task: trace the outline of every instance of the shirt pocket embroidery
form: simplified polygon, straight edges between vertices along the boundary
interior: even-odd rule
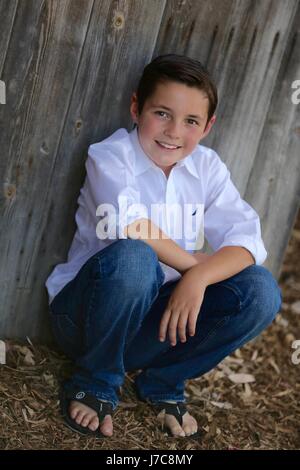
[[[185,250],[190,251],[197,251],[203,248],[204,242],[204,204],[198,203],[193,203],[189,204],[184,204],[184,230]]]

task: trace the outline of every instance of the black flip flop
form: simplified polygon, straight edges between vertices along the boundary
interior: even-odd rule
[[[136,395],[139,401],[150,404],[156,413],[158,414],[165,409],[165,413],[173,415],[177,420],[182,427],[183,421],[182,416],[188,411],[185,403],[181,402],[172,403],[164,402],[157,402],[153,403],[152,401],[141,396],[139,391],[135,382],[134,381],[133,387]],[[199,430],[195,433],[189,436],[174,436],[171,432],[169,428],[163,425],[161,429],[163,433],[167,433],[169,437],[175,438],[186,439],[195,439],[203,437],[203,432],[199,431]]]
[[[166,415],[167,414],[174,416],[182,428],[183,420],[183,415],[188,411],[185,403],[181,402],[172,403],[166,402],[157,402],[152,405],[156,413],[160,414],[159,413],[164,410]],[[192,439],[199,438],[203,435],[199,430],[189,436],[174,436],[168,427],[163,424],[162,432],[167,433],[169,437],[175,438],[186,439]]]
[[[103,420],[106,415],[113,415],[113,407],[111,403],[103,401],[90,394],[90,393],[78,390],[67,390],[61,389],[60,394],[60,403],[62,416],[64,420],[67,427],[76,432],[82,435],[86,435],[93,436],[98,439],[108,437],[110,437],[103,434],[100,430],[100,424]],[[99,419],[99,427],[94,431],[86,427],[81,426],[73,419],[71,417],[69,413],[69,407],[71,401],[77,401],[87,406],[96,411],[97,415]]]

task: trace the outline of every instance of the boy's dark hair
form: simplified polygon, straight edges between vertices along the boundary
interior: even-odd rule
[[[163,83],[167,81],[173,81],[185,84],[192,87],[196,87],[207,95],[209,101],[208,118],[207,122],[211,119],[217,107],[218,99],[217,89],[205,67],[199,61],[183,55],[173,54],[165,54],[157,57],[145,67],[137,89],[138,108],[139,114],[141,114],[145,101],[153,94],[158,83]]]

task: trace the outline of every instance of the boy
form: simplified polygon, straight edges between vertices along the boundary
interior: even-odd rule
[[[208,73],[199,62],[185,56],[169,54],[155,58],[145,69],[136,92],[132,97],[130,111],[136,127],[129,133],[124,129],[119,129],[104,141],[90,145],[86,164],[87,176],[78,201],[79,207],[76,214],[77,229],[66,263],[57,266],[47,281],[54,336],[63,349],[75,361],[76,371],[62,389],[61,404],[66,424],[78,432],[110,437],[113,433],[112,416],[118,402],[118,389],[122,385],[126,371],[140,370],[134,382],[139,399],[152,403],[157,411],[164,411],[164,429],[173,436],[189,436],[197,433],[197,421],[185,410],[184,381],[200,376],[214,367],[226,356],[260,333],[273,319],[281,306],[281,292],[271,273],[262,266],[267,254],[262,240],[258,215],[241,197],[230,179],[230,173],[215,152],[198,144],[210,131],[216,119],[217,91]],[[215,254],[208,256],[199,252],[200,225]],[[163,205],[163,210],[152,210],[157,203]],[[186,209],[187,214],[182,214],[179,209]]]

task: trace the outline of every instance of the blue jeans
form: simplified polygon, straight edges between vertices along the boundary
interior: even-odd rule
[[[87,392],[112,403],[114,410],[118,403],[118,391],[123,382],[126,371],[140,370],[135,383],[139,397],[150,402],[173,400],[184,402],[184,385],[186,380],[198,377],[215,367],[222,359],[256,336],[271,323],[280,308],[282,299],[280,288],[270,272],[262,266],[252,265],[228,279],[208,286],[198,316],[195,335],[187,338],[186,343],[181,343],[178,336],[176,346],[171,346],[168,337],[163,343],[158,340],[159,323],[172,292],[179,281],[170,281],[163,285],[164,275],[155,252],[149,245],[140,240],[123,239],[115,242],[98,252],[85,263],[75,278],[60,291],[50,304],[50,312],[54,335],[61,348],[75,362],[75,371],[71,378],[65,383],[65,387]]]

